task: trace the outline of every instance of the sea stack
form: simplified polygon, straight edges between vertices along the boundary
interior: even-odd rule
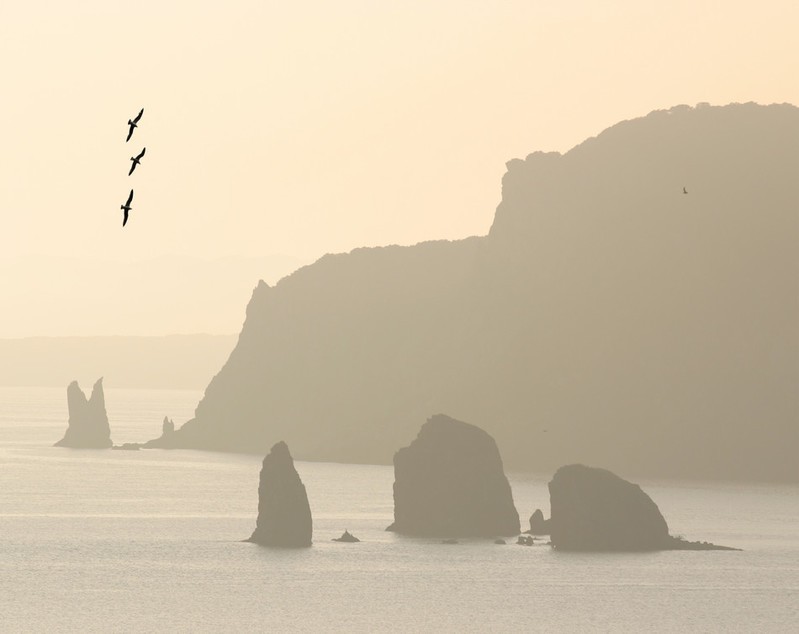
[[[550,535],[550,522],[544,518],[543,512],[539,509],[536,509],[529,519],[530,529],[526,532],[532,535]]]
[[[310,547],[312,542],[312,519],[305,487],[301,481],[286,443],[281,441],[273,446],[270,452],[264,459],[260,474],[258,514],[256,528],[248,541],[269,546],[296,547]]]
[[[162,423],[162,437],[168,436],[175,432],[175,426],[174,421],[165,416]]]
[[[654,501],[637,485],[627,481],[607,470],[575,464],[559,468],[549,484],[551,512],[549,523],[552,547],[564,551],[638,551],[671,550],[736,550],[703,542],[689,542],[669,536],[667,523]]]
[[[510,485],[504,473],[502,461],[494,439],[480,428],[440,414],[432,417],[423,425],[416,439],[408,446],[397,451],[394,457],[395,477],[394,490],[395,520],[387,530],[414,536],[445,537],[492,537],[517,535],[520,529],[519,517],[514,505]]]
[[[162,422],[162,433],[160,437],[149,441],[141,445],[146,448],[161,448],[168,449],[174,447],[176,437],[175,430],[175,422],[167,416],[165,416]]]
[[[63,439],[58,442],[53,446],[77,448],[109,448],[113,445],[110,435],[110,429],[105,407],[102,377],[93,386],[91,396],[88,401],[76,381],[71,382],[67,389],[67,394],[69,418],[67,430]]]

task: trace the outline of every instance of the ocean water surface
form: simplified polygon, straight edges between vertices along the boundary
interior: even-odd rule
[[[465,540],[450,546],[437,540],[405,538],[383,531],[393,518],[392,467],[300,462],[295,464],[306,487],[314,519],[314,546],[299,550],[270,549],[243,542],[254,529],[261,457],[190,451],[148,451],[72,450],[50,446],[64,435],[67,417],[65,389],[0,387],[0,632],[231,632],[235,631],[628,632],[799,632],[799,487],[781,485],[638,481],[660,507],[673,534],[743,548],[743,552],[669,552],[638,554],[576,554],[555,552],[547,546],[494,545],[490,540]],[[191,416],[200,392],[106,389],[106,402],[114,441],[118,444],[157,437],[164,414],[180,424]],[[510,479],[523,527],[535,507],[549,514],[547,474],[510,474]],[[331,542],[347,528],[363,541],[355,545]]]

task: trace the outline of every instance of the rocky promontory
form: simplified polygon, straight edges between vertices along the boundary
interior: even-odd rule
[[[277,438],[284,438],[302,460],[386,464],[431,412],[457,412],[461,420],[478,421],[500,446],[506,468],[553,472],[576,457],[648,477],[797,482],[796,386],[799,382],[799,302],[795,301],[799,253],[796,175],[799,108],[788,105],[733,104],[728,106],[676,107],[617,124],[562,154],[535,153],[509,161],[490,233],[460,240],[360,249],[326,256],[271,285],[262,283],[254,290],[237,343],[197,405],[195,415],[158,446],[265,454]]]
[[[312,542],[312,518],[305,488],[294,466],[293,459],[285,442],[279,442],[273,446],[270,452],[264,459],[260,474],[258,516],[255,530],[248,541],[269,546],[298,547],[310,547]]]
[[[690,542],[669,535],[667,523],[654,501],[637,485],[627,481],[607,470],[575,464],[560,468],[549,483],[551,510],[550,529],[553,548],[565,551],[637,551],[670,550],[736,550],[704,542]]]
[[[440,414],[432,417],[423,425],[417,437],[410,445],[399,450],[394,456],[395,478],[394,489],[395,521],[386,529],[408,535],[439,537],[491,537],[516,535],[520,529],[519,516],[514,506],[510,486],[504,473],[502,461],[494,438],[478,427]]]
[[[113,445],[110,435],[110,428],[105,407],[102,377],[95,382],[92,390],[91,397],[87,400],[85,395],[80,388],[77,381],[72,381],[67,388],[67,395],[69,418],[67,430],[63,439],[58,442],[53,446],[77,448],[109,448]]]

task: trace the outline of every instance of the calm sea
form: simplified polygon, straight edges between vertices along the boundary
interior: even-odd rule
[[[565,554],[540,546],[497,545],[482,539],[447,546],[435,540],[402,538],[383,530],[392,520],[392,471],[391,467],[297,462],[296,467],[307,489],[314,520],[314,546],[303,550],[269,549],[242,542],[255,526],[260,457],[184,451],[99,451],[52,448],[67,427],[66,390],[42,388],[0,388],[0,630],[12,632],[386,631],[485,632],[799,632],[799,488],[790,486],[639,482],[663,511],[673,534],[743,548],[745,552],[667,552],[647,554]],[[158,435],[164,414],[181,423],[190,417],[201,394],[196,391],[105,390],[114,442],[141,441]],[[536,506],[549,513],[546,475],[509,474],[523,525]],[[329,541],[347,529],[363,540],[357,545]]]

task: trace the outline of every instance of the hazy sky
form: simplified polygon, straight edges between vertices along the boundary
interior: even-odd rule
[[[599,1],[339,0],[327,2],[91,0],[64,2],[1,0],[0,5],[0,119],[4,136],[0,162],[1,255],[41,254],[136,260],[170,253],[209,257],[282,254],[305,259],[362,246],[484,234],[491,224],[507,160],[538,150],[565,150],[618,121],[682,103],[799,102],[799,4],[793,1]],[[122,230],[120,207],[132,185],[136,191],[130,223]],[[126,120],[145,106],[145,115],[131,142],[125,144]],[[139,169],[128,178],[129,158],[145,145],[148,151]]]

